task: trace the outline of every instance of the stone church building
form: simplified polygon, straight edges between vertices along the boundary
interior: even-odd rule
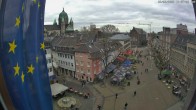
[[[63,10],[59,15],[58,21],[58,25],[56,19],[54,21],[53,25],[44,25],[44,30],[45,36],[49,36],[53,35],[52,36],[60,35],[62,36],[66,34],[64,33],[69,33],[74,32],[74,23],[71,17],[70,21],[67,14],[64,10],[64,7]]]

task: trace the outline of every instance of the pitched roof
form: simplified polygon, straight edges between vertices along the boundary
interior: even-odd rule
[[[146,34],[146,33],[143,29],[139,28],[132,27],[134,28],[132,29],[134,29],[138,32],[136,33],[142,34]]]
[[[178,35],[174,42],[175,43],[171,46],[174,48],[184,52],[185,51],[187,46],[187,42],[194,43],[196,44],[196,35],[189,34],[185,35],[181,34],[183,35]]]
[[[63,47],[75,47],[75,45],[79,42],[79,38],[77,37],[63,37],[57,36],[59,37],[55,37],[52,42],[52,46]]]
[[[117,35],[112,35],[114,36],[110,37],[110,39],[115,40],[129,40],[131,38],[127,35],[123,34],[115,34]]]
[[[44,26],[48,31],[55,30],[60,30],[60,29],[59,25],[44,25]]]
[[[102,58],[100,57],[104,56],[104,52],[106,49],[102,44],[103,43],[97,42],[93,42],[95,43],[86,43],[79,46],[81,47],[76,48],[75,51],[78,52],[85,53],[89,53],[91,56],[91,58]],[[111,51],[115,50],[121,47],[122,45],[118,42],[114,41],[112,42],[108,42],[109,45],[107,49],[110,50]]]

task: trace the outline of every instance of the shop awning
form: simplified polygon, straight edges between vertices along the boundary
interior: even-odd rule
[[[126,58],[120,57],[115,58],[119,61],[123,62],[125,59]]]
[[[134,52],[131,50],[125,50],[127,51],[123,52],[123,54],[128,55],[130,55]]]
[[[171,75],[172,73],[172,71],[168,70],[163,70],[161,73],[161,74],[166,75]]]
[[[129,58],[127,59],[136,60],[137,60],[136,56],[132,55],[131,55],[127,57]]]
[[[58,83],[53,83],[55,84],[51,84],[52,96],[55,96],[61,93],[62,92],[67,90],[69,88],[63,85]]]
[[[123,64],[122,65],[123,67],[127,67],[131,66],[132,62],[129,60],[125,60]]]
[[[115,69],[116,67],[116,65],[115,65],[111,63],[110,63],[107,68],[106,71],[108,73]]]
[[[103,79],[105,74],[103,70],[102,72],[101,72],[96,76],[100,79]]]
[[[56,76],[54,75],[50,76],[49,77],[50,81],[56,79]]]

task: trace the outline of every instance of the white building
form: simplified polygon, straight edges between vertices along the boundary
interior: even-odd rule
[[[74,50],[76,45],[78,44],[79,40],[78,38],[74,37],[55,37],[52,42],[52,52],[54,63],[56,66],[57,64],[58,74],[64,74],[69,75],[73,77],[75,77],[75,69],[76,71],[75,62],[75,58],[74,53],[75,55]]]
[[[45,52],[47,64],[48,72],[50,80],[51,81],[55,79],[54,71],[53,67],[52,52],[50,47],[51,41],[53,38],[49,37],[47,38],[46,36],[44,39],[45,48]]]

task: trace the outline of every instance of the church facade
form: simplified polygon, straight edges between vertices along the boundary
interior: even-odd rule
[[[71,17],[70,21],[67,14],[64,10],[64,7],[63,10],[59,15],[58,21],[58,25],[56,19],[54,21],[52,25],[44,25],[44,30],[45,36],[52,36],[50,35],[54,36],[59,35],[57,36],[61,35],[62,36],[66,34],[67,33],[74,32],[74,23]]]

